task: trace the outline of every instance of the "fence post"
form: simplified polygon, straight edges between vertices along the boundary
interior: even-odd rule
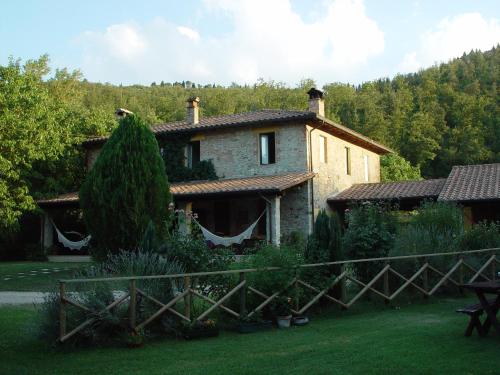
[[[59,322],[59,340],[62,340],[63,338],[66,334],[66,311],[65,290],[65,285],[64,281],[59,283],[60,297],[60,301]]]
[[[191,285],[191,281],[189,276],[184,276],[184,290],[188,292],[184,298],[184,315],[189,319],[191,319],[191,291],[190,293]]]
[[[386,270],[383,277],[383,286],[384,294],[387,296],[391,295],[390,294],[389,277],[389,270]],[[389,304],[390,300],[387,298],[384,300],[385,304]],[[388,261],[387,261],[385,262],[384,263],[384,267],[390,264],[389,263]]]
[[[132,278],[129,282],[129,292],[130,296],[129,309],[129,322],[131,330],[134,331],[136,327],[136,307],[137,297],[136,284],[136,280]]]
[[[298,313],[300,307],[299,294],[299,274],[298,267],[296,267],[295,270],[295,281],[294,285],[295,303],[295,309]]]
[[[246,298],[247,288],[246,283],[240,290],[240,308],[239,312],[240,314],[240,318],[246,317],[247,313],[246,304]],[[244,272],[240,272],[239,277],[240,283],[246,280],[246,275]]]
[[[496,278],[496,254],[494,254],[494,257],[490,267],[491,267],[491,278],[494,282]]]
[[[340,300],[344,303],[346,303],[347,298],[346,287],[346,279],[347,278],[343,277],[340,282]],[[341,266],[341,274],[342,274],[346,271],[347,265],[348,264],[344,263]],[[345,310],[346,308],[342,306],[341,310]]]
[[[428,270],[426,267],[425,269],[422,273],[422,275],[423,289],[427,292],[429,291],[428,276]],[[426,258],[424,258],[424,264],[426,264],[428,263],[428,259]],[[429,295],[425,294],[424,294],[424,299],[427,299]]]
[[[459,275],[458,273],[459,279],[459,285],[460,283],[459,290],[460,294],[463,294],[464,292],[464,291],[461,285],[465,284],[464,283],[464,268],[463,261],[463,257],[462,255],[459,259],[460,262],[462,262],[459,267]]]

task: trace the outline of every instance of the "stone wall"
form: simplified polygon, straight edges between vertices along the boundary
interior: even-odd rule
[[[317,174],[314,180],[314,196],[315,216],[321,208],[328,208],[327,203],[327,198],[348,188],[354,184],[369,182],[371,183],[380,182],[380,158],[378,154],[351,143],[343,140],[318,129],[311,132],[312,142],[312,163],[313,171]],[[326,154],[326,163],[320,162],[319,148],[320,136],[325,137],[327,141]],[[346,166],[345,147],[350,148],[351,170],[350,176],[346,172]],[[365,180],[364,169],[364,155],[368,156],[368,181]],[[309,131],[313,128],[308,126]]]
[[[89,148],[86,151],[86,168],[87,172],[91,169],[95,162],[101,150],[102,145],[97,147]]]
[[[223,130],[207,132],[194,138],[200,140],[200,151],[202,160],[212,160],[219,178],[236,178],[260,175],[273,175],[307,171],[306,146],[306,134],[305,127],[298,124],[278,124],[274,126]],[[259,133],[275,132],[276,152],[276,163],[267,165],[261,165],[259,155]]]
[[[306,236],[311,230],[311,210],[309,181],[303,184],[289,189],[285,191],[281,199],[281,207],[280,211],[281,221],[281,235],[286,236],[295,231],[303,233]]]

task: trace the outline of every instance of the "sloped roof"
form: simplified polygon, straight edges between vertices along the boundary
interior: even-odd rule
[[[299,172],[280,175],[264,176],[256,176],[243,178],[196,181],[177,183],[172,183],[170,187],[170,191],[174,197],[180,199],[184,198],[203,197],[221,195],[228,195],[257,194],[277,194],[292,187],[299,185],[314,177],[314,173],[310,172]],[[52,199],[37,200],[37,202],[41,207],[72,205],[77,205],[79,200],[77,191],[72,193],[64,194]]]
[[[411,181],[407,181],[380,183],[372,183],[356,184],[334,196],[327,198],[329,202],[363,201],[370,200],[391,200],[414,199],[437,198],[447,179],[430,179],[432,180]]]
[[[500,162],[493,164],[472,165],[460,166],[454,166],[451,171],[442,190],[439,195],[438,200],[464,202],[471,201],[500,200]]]
[[[158,136],[174,133],[187,132],[197,132],[225,128],[243,127],[254,125],[262,125],[270,123],[284,122],[288,122],[300,120],[310,120],[319,123],[321,128],[343,139],[366,148],[380,154],[385,154],[393,151],[392,150],[373,140],[344,126],[337,124],[326,118],[318,115],[314,112],[306,111],[280,110],[272,109],[265,109],[256,111],[228,115],[204,117],[201,117],[198,124],[191,124],[184,120],[180,121],[158,124],[152,126],[153,133]],[[104,143],[108,138],[107,136],[91,138],[82,143],[87,147]]]
[[[220,194],[243,193],[278,193],[290,188],[298,185],[314,177],[314,173],[310,172],[299,172],[280,175],[245,177],[247,178],[224,179],[208,181],[197,181],[172,184],[170,189],[175,198],[180,198],[190,196],[199,196]]]
[[[305,119],[312,119],[316,116],[314,112],[302,111],[276,110],[267,109],[263,110],[226,115],[201,117],[198,124],[191,124],[185,120],[166,123],[155,124],[151,127],[154,134],[159,135],[177,132],[193,132],[211,129],[215,129],[227,127],[250,125],[263,122],[286,121]],[[84,142],[84,146],[96,143],[101,143],[109,138],[106,136],[92,138]]]

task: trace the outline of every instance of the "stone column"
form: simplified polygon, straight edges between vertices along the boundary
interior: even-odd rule
[[[192,206],[192,202],[178,202],[178,210],[182,210],[184,212],[179,212],[178,214],[179,232],[185,235],[187,235],[191,233],[191,220]]]
[[[51,247],[54,243],[54,230],[48,213],[44,211],[42,218],[42,242],[43,248],[47,248]]]
[[[280,201],[281,197],[277,195],[270,199],[271,203],[270,204],[270,211],[271,233],[271,242],[279,247],[280,243],[281,232],[280,227],[281,222],[280,215]]]

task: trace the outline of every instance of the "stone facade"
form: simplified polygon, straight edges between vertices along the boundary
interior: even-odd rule
[[[276,175],[294,172],[302,172],[307,171],[306,145],[306,135],[305,128],[299,124],[277,124],[273,126],[223,130],[207,132],[192,138],[200,141],[200,160],[212,160],[219,178],[237,178],[261,175]],[[259,133],[275,132],[276,160],[275,164],[261,165],[259,157]]]
[[[308,157],[311,152],[312,165],[312,169],[316,176],[313,181],[314,189],[314,208],[316,217],[319,210],[323,208],[328,209],[327,198],[357,183],[374,182],[380,182],[380,155],[327,133],[319,129],[314,129],[310,126],[306,126],[311,138],[312,154],[308,142],[307,147]],[[325,162],[320,161],[320,137],[326,138]],[[350,151],[350,174],[347,174],[346,167],[346,146]],[[365,157],[367,157],[368,167],[368,178],[365,180]]]
[[[260,126],[215,130],[193,135],[192,140],[200,140],[200,160],[212,160],[217,174],[221,178],[238,178],[254,176],[277,175],[295,172],[305,172],[311,170],[317,174],[313,180],[287,190],[279,197],[267,197],[269,210],[266,219],[269,240],[279,243],[276,233],[287,236],[294,230],[306,234],[311,233],[314,220],[320,209],[328,209],[327,198],[357,183],[380,182],[380,158],[378,154],[339,138],[305,123],[279,123],[268,126]],[[228,220],[228,235],[235,235],[245,229],[246,221],[239,223],[232,218],[248,215],[248,225],[258,216],[261,209],[256,204],[262,197],[229,199],[225,202],[232,208],[227,212]],[[275,132],[275,164],[260,165],[259,144],[259,134]],[[208,230],[215,230],[215,210],[214,202],[208,199],[195,202],[192,210],[203,210],[206,216],[205,220]],[[91,167],[100,152],[100,148],[90,148],[87,153],[87,168]],[[320,146],[321,136],[326,144],[324,161],[320,160]],[[350,174],[346,170],[346,146],[350,151]],[[253,234],[258,237],[264,236],[261,227]],[[365,157],[368,164],[365,169]],[[279,223],[274,222],[279,219]]]
[[[101,149],[100,145],[99,147],[88,148],[86,151],[86,168],[88,172],[91,169],[95,162],[101,150]]]

